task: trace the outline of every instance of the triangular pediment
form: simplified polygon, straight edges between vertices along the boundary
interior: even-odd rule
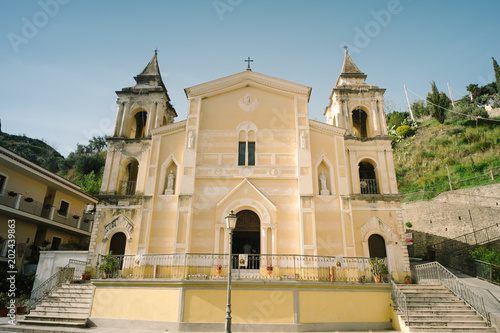
[[[185,89],[186,96],[189,98],[198,97],[207,97],[223,93],[244,87],[252,86],[277,91],[284,93],[298,95],[302,95],[309,100],[311,88],[303,85],[284,80],[247,70],[243,72],[197,85]]]
[[[276,205],[268,198],[253,184],[246,178],[232,190],[218,202],[217,207],[219,207],[233,200],[250,199],[257,199],[266,205],[276,209]]]

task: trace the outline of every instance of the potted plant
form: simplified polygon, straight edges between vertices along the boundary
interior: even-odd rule
[[[99,268],[104,274],[105,279],[106,278],[112,278],[115,270],[119,269],[120,265],[119,260],[117,257],[113,256],[111,250],[109,254],[110,255],[103,256],[101,264]]]
[[[408,273],[404,278],[405,285],[406,284],[410,284],[412,283],[412,279],[410,275]]]
[[[91,269],[88,267],[87,267],[81,277],[82,280],[90,280],[91,278]]]
[[[370,261],[370,265],[373,276],[376,283],[380,283],[381,282],[383,277],[388,274],[388,270],[383,259],[375,258],[371,258]]]
[[[21,293],[17,303],[16,310],[16,314],[20,315],[25,313],[26,312],[26,308],[25,301],[27,298],[25,294]]]
[[[273,271],[273,267],[270,263],[266,268],[268,276],[271,276]]]
[[[222,269],[222,265],[220,264],[219,263],[216,267],[216,276],[219,277],[220,277],[221,269]]]

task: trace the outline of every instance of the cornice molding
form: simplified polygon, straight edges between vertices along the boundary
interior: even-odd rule
[[[187,121],[185,120],[182,121],[164,126],[151,130],[151,134],[154,135],[158,135],[171,133],[186,128]]]
[[[257,73],[250,71],[246,71],[240,73],[194,86],[185,89],[185,92],[188,98],[192,98],[197,96],[201,96],[216,92],[242,83],[248,81],[291,93],[305,95],[309,99],[311,88],[303,85]]]
[[[309,125],[311,129],[320,130],[320,131],[324,131],[344,136],[346,130],[342,128],[337,127],[324,123],[319,122],[311,119],[309,119]]]

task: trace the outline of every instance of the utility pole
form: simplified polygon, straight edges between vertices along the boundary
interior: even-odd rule
[[[449,83],[447,83],[448,88],[450,96],[450,98],[452,103],[453,109],[455,109],[455,105],[452,94],[451,89]]]
[[[445,165],[447,171],[449,183],[450,191],[453,191],[453,187],[452,186],[450,174],[449,169],[447,164],[446,167]]]
[[[407,103],[409,108],[410,114],[412,121],[415,121],[411,107],[408,97],[406,85],[404,85],[405,95],[406,95]]]

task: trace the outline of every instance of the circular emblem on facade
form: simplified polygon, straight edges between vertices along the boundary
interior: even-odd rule
[[[250,168],[246,167],[244,168],[243,168],[242,172],[242,176],[247,177],[251,175],[252,174],[252,170]]]
[[[274,169],[271,169],[270,174],[273,176],[277,176],[278,172],[276,168],[272,168]]]
[[[243,111],[247,112],[251,112],[255,110],[258,106],[259,104],[258,100],[253,98],[250,93],[248,93],[238,101],[240,107]]]
[[[214,173],[216,173],[214,174],[218,176],[222,175],[223,171],[221,168],[217,168]]]

